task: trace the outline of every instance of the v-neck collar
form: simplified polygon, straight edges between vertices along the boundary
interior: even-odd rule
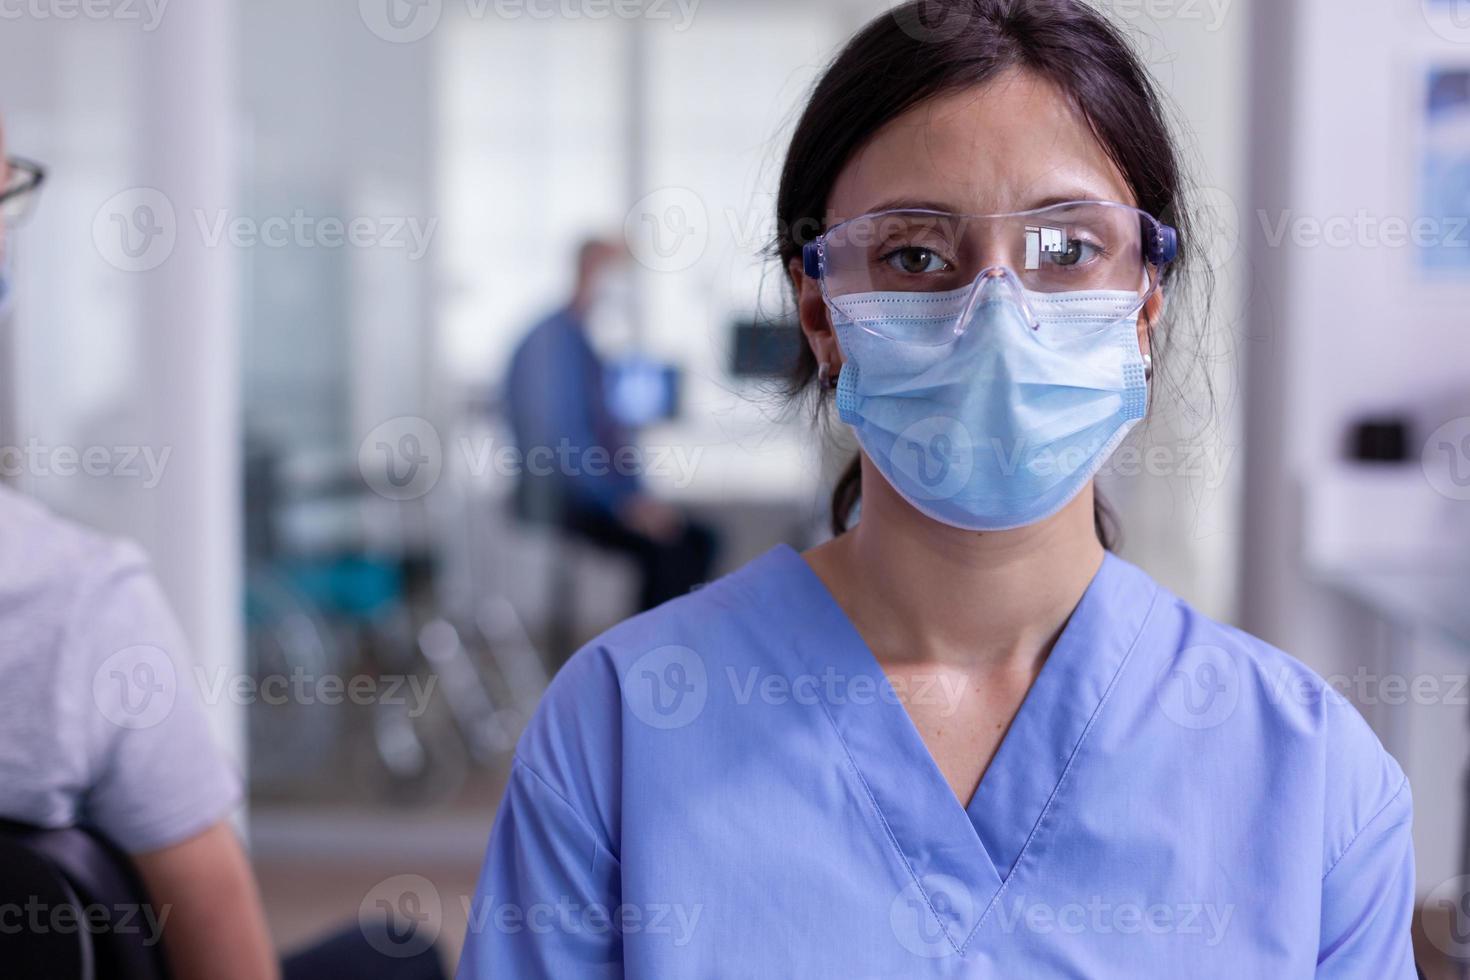
[[[765,556],[781,570],[773,600],[795,606],[793,648],[814,677],[835,677],[835,683],[822,685],[822,704],[898,853],[957,951],[961,953],[1045,817],[1081,742],[1145,624],[1159,594],[1158,586],[1137,568],[1108,552],[1073,612],[1016,715],[967,807],[962,807],[868,645],[814,570],[794,549],[782,545]],[[954,894],[936,904],[932,891],[961,885],[970,914],[955,914]],[[939,905],[949,906],[950,914],[938,915]]]

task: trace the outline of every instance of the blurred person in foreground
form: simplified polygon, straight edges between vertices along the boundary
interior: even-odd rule
[[[47,829],[86,824],[129,854],[154,905],[167,910],[162,943],[172,974],[181,979],[252,980],[279,976],[254,877],[229,818],[241,801],[241,779],[216,750],[197,699],[183,636],[140,548],[68,522],[8,488],[0,487],[0,701],[0,818]],[[4,132],[0,131],[0,316],[10,304],[10,261],[5,224],[27,213],[41,179],[41,168],[5,156]],[[131,682],[145,676],[171,707],[157,712]]]
[[[434,949],[408,949],[402,922],[358,923],[280,963],[270,940],[256,880],[230,818],[242,801],[241,779],[213,743],[199,699],[187,644],[140,548],[56,517],[36,502],[0,485],[0,740],[0,822],[50,829],[84,826],[127,854],[155,910],[170,975],[177,980],[301,980],[346,976],[359,980],[438,980],[443,974]],[[45,171],[37,165],[5,156],[4,131],[0,125],[0,319],[7,314],[12,292],[5,225],[28,214]]]
[[[628,261],[626,249],[605,240],[588,240],[578,249],[575,287],[566,304],[533,326],[513,354],[506,384],[509,419],[523,463],[517,493],[517,513],[525,520],[553,525],[600,548],[630,555],[638,564],[641,577],[639,608],[645,611],[684,594],[707,579],[715,551],[713,532],[687,518],[679,509],[648,494],[635,470],[618,461],[643,457],[609,406],[605,392],[606,367],[587,336],[589,315]]]

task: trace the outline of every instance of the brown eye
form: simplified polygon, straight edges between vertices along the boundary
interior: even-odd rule
[[[1051,255],[1053,264],[1064,267],[1074,266],[1090,258],[1092,253],[1099,251],[1096,247],[1080,239],[1070,239],[1064,251],[1047,253]]]
[[[916,247],[906,247],[894,251],[887,259],[891,266],[902,273],[916,275],[941,271],[946,267],[946,263],[935,253],[927,249]]]

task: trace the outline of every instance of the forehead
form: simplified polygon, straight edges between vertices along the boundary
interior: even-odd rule
[[[1011,70],[986,83],[930,99],[887,123],[844,167],[827,202],[833,223],[876,210],[919,203],[958,213],[981,214],[1026,210],[1050,199],[1101,199],[1136,204],[1124,178],[1067,97],[1051,83],[1031,73]]]

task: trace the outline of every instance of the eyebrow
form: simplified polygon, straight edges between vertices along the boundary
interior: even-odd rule
[[[876,214],[892,211],[933,211],[956,214],[965,214],[970,213],[950,202],[932,199],[897,198],[885,201],[863,211],[862,214]],[[1067,203],[1108,200],[1080,187],[1063,193],[1050,195],[1032,202],[1028,206],[1001,213],[1025,212]]]

